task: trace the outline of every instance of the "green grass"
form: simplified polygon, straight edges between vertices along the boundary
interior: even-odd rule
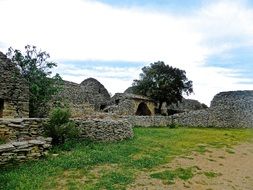
[[[204,172],[204,175],[209,178],[213,178],[223,175],[220,173],[216,173],[211,171],[209,172]]]
[[[162,172],[154,173],[150,175],[151,177],[161,179],[169,184],[173,184],[175,178],[179,178],[183,180],[187,180],[192,178],[194,176],[193,169],[194,171],[194,167],[191,167],[187,168],[178,168],[174,170],[167,170]]]
[[[193,151],[206,152],[208,147],[220,148],[223,147],[229,148],[233,145],[241,141],[245,141],[253,139],[253,129],[225,129],[203,128],[134,128],[135,137],[133,139],[115,143],[95,143],[82,141],[78,142],[66,142],[63,146],[55,148],[50,152],[60,154],[56,157],[50,156],[39,161],[29,162],[21,165],[6,169],[0,168],[0,189],[22,189],[26,190],[33,189],[61,189],[66,186],[69,189],[125,189],[128,184],[132,183],[141,170],[149,172],[159,166],[166,163],[170,162],[174,157],[179,155],[183,156],[189,154]]]

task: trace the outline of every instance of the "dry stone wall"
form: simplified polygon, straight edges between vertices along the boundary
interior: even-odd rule
[[[47,119],[40,119],[32,118],[30,119],[0,119],[0,139],[4,140],[8,143],[0,145],[0,166],[12,162],[22,162],[28,160],[36,159],[46,154],[48,150],[51,146],[51,138],[41,137],[44,135],[43,124]],[[120,141],[127,139],[132,138],[134,134],[133,135],[132,125],[128,121],[121,119],[122,120],[102,119],[90,119],[86,120],[73,120],[80,132],[80,138],[95,141],[109,142]]]
[[[0,53],[0,107],[0,118],[14,118],[29,117],[29,88],[27,83],[25,79],[21,77],[19,71],[13,63],[1,52]]]
[[[216,95],[213,99],[211,103],[211,107],[205,109],[193,111],[177,114],[171,116],[167,116],[161,117],[162,116],[148,117],[140,117],[136,116],[128,117],[127,118],[132,125],[145,126],[156,126],[162,124],[165,126],[167,125],[174,124],[183,125],[181,126],[208,127],[212,126],[214,127],[237,128],[253,128],[253,91],[230,91],[228,92],[222,92]]]
[[[25,140],[12,142],[5,144],[0,145],[0,167],[2,166],[6,166],[10,165],[14,163],[18,163],[23,162],[29,160],[34,160],[39,158],[45,155],[47,155],[48,151],[51,146],[51,140],[53,139],[49,138],[37,137],[37,138],[30,140]]]
[[[43,119],[35,118],[22,118],[20,119],[0,119],[0,136],[3,140],[4,139],[11,141],[15,141],[19,139],[34,138],[38,137],[39,136],[43,136],[43,127],[42,125],[44,121]]]
[[[87,121],[79,120],[75,120],[79,130],[80,130],[81,138],[86,139],[88,139],[92,141],[101,141],[106,142],[121,141],[125,139],[128,139],[133,137],[133,133],[132,126],[128,121],[124,120],[98,119],[93,119],[89,120],[85,120]]]

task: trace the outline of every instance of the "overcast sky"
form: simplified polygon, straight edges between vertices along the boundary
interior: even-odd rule
[[[122,92],[131,85],[133,79],[137,79],[142,67],[156,61],[163,61],[167,64],[185,70],[188,78],[193,81],[194,95],[189,96],[208,105],[215,94],[221,91],[253,89],[253,2],[248,0],[129,0],[23,0],[0,0],[0,51],[6,53],[8,47],[23,49],[25,45],[30,44],[50,53],[52,61],[56,61],[59,66],[55,69],[64,79],[79,83],[90,76],[99,80],[108,90],[112,95],[116,92]]]

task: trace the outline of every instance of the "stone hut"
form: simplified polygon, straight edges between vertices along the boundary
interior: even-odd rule
[[[103,110],[106,112],[117,113],[115,114],[122,115],[145,115],[150,116],[155,114],[155,111],[156,105],[154,101],[144,96],[137,95],[128,93],[116,93],[111,99],[108,103],[108,106]]]
[[[223,92],[216,94],[211,102],[210,110],[211,112],[210,119],[210,123],[215,126],[234,127],[253,127],[253,91],[245,90],[247,91],[233,91]]]
[[[175,103],[168,106],[167,105],[166,103],[163,103],[162,108],[162,113],[165,115],[171,115],[179,113],[187,112],[191,111],[205,109],[209,107],[204,104],[203,104],[196,100],[191,99],[187,99],[183,98],[181,102]]]
[[[237,128],[253,128],[253,91],[249,91],[235,91],[221,92],[214,96],[213,101],[212,99],[210,108],[200,110],[192,111],[174,115],[172,117],[174,121],[173,122],[181,125],[192,126],[206,126],[204,127],[212,126],[216,127]]]
[[[67,81],[64,81],[63,89],[60,93],[55,99],[64,102],[66,102],[69,106],[71,110],[73,118],[74,117],[80,117],[85,114],[90,114],[94,112],[94,111],[98,111],[102,110],[106,107],[107,103],[110,99],[110,96],[107,90],[100,82],[93,78],[88,78],[79,84]]]
[[[29,88],[27,82],[24,78],[22,78],[17,67],[2,52],[0,52],[0,118],[14,118],[29,117]]]

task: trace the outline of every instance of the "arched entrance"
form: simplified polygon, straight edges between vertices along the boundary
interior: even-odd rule
[[[147,103],[141,102],[143,103],[140,103],[135,114],[135,115],[144,116],[148,116],[146,115],[150,116],[151,114],[151,112],[146,104]]]

